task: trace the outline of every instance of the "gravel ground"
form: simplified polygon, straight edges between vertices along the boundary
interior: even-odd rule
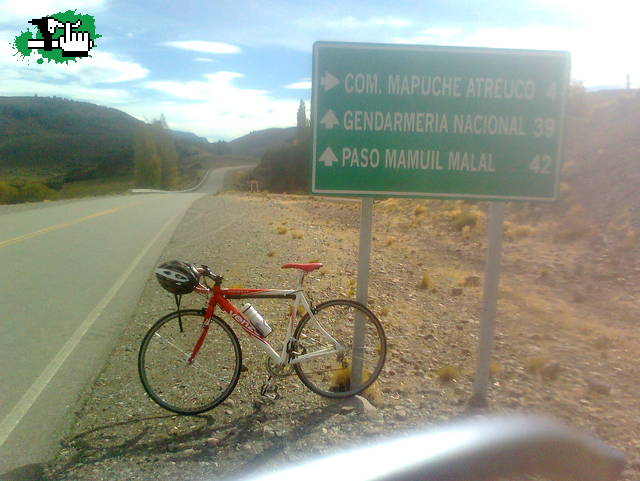
[[[265,359],[234,326],[242,345],[245,370],[236,389],[224,404],[201,416],[177,417],[155,405],[144,393],[136,372],[137,350],[145,332],[155,320],[171,310],[173,301],[150,276],[136,312],[106,366],[78,403],[75,423],[56,458],[46,466],[44,480],[192,480],[233,478],[331,452],[383,436],[409,431],[463,415],[471,393],[481,289],[475,280],[460,288],[456,278],[480,276],[484,252],[481,241],[454,242],[451,234],[431,224],[411,222],[408,214],[376,204],[374,243],[370,273],[370,305],[383,321],[389,341],[388,359],[383,374],[369,396],[379,409],[367,413],[349,403],[326,400],[307,390],[294,375],[278,382],[282,397],[272,402],[261,397],[258,389],[266,377]],[[626,452],[629,463],[624,479],[630,481],[640,478],[640,415],[637,401],[640,377],[636,362],[640,341],[631,325],[616,323],[614,313],[604,326],[588,302],[570,304],[565,293],[536,279],[535,265],[523,265],[503,275],[489,405],[497,412],[523,411],[545,413],[598,436]],[[315,301],[338,297],[353,297],[359,222],[358,202],[303,197],[228,193],[200,199],[191,207],[160,260],[176,258],[207,264],[225,277],[226,286],[289,288],[295,284],[295,272],[278,268],[285,262],[320,260],[326,267],[308,277],[306,286]],[[270,340],[276,346],[284,328],[287,307],[270,300],[253,303],[275,328]],[[505,246],[505,262],[527,262],[520,245]],[[419,290],[417,284],[427,268],[435,287]],[[202,299],[194,295],[182,302],[185,307],[201,307]]]

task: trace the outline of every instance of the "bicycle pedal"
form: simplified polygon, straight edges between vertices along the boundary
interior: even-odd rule
[[[261,395],[271,400],[275,400],[279,397],[278,390],[278,386],[274,384],[268,383],[266,383],[262,385],[260,392]]]

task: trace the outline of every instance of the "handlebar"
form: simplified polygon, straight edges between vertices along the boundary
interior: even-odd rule
[[[278,472],[257,477],[252,481],[292,481],[326,479],[342,479],[352,481],[488,481],[510,476],[541,475],[557,481],[614,481],[619,479],[625,464],[623,453],[590,436],[546,418],[535,416],[517,415],[465,420],[403,438],[387,441],[368,447],[355,449]]]
[[[214,281],[215,285],[220,285],[223,279],[224,279],[223,276],[217,275],[207,266],[205,265],[201,265],[200,267],[196,267],[197,272],[201,275],[209,278]]]

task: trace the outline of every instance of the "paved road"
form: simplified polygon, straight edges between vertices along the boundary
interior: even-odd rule
[[[37,208],[0,215],[0,425],[0,473],[28,464],[46,461],[55,451],[57,441],[63,433],[78,395],[102,365],[121,329],[133,310],[142,288],[159,255],[186,210],[196,198],[220,190],[225,168],[211,173],[203,185],[194,193],[145,194],[94,198],[72,202],[44,204]]]

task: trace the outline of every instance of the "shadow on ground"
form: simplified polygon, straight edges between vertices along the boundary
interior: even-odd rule
[[[340,406],[334,403],[318,408],[302,409],[291,414],[297,414],[295,427],[284,434],[263,432],[262,423],[278,420],[282,414],[264,412],[265,404],[255,403],[253,412],[241,419],[218,425],[214,415],[179,416],[175,415],[147,417],[103,425],[63,440],[63,447],[68,454],[46,464],[25,466],[12,471],[14,477],[0,477],[0,481],[58,481],[76,479],[78,468],[97,464],[110,459],[122,457],[125,464],[134,465],[136,458],[154,458],[158,461],[162,460],[179,462],[190,461],[211,461],[215,454],[252,440],[261,439],[265,448],[259,453],[252,453],[249,459],[223,475],[232,478],[243,476],[257,470],[275,455],[284,453],[285,446],[302,438],[315,427],[338,413]],[[164,419],[191,419],[199,424],[193,429],[173,434],[167,429],[158,430],[158,421]],[[215,436],[218,441],[215,447],[208,447],[205,440]],[[119,433],[124,426],[129,430],[128,438]],[[136,434],[130,432],[134,427]]]

